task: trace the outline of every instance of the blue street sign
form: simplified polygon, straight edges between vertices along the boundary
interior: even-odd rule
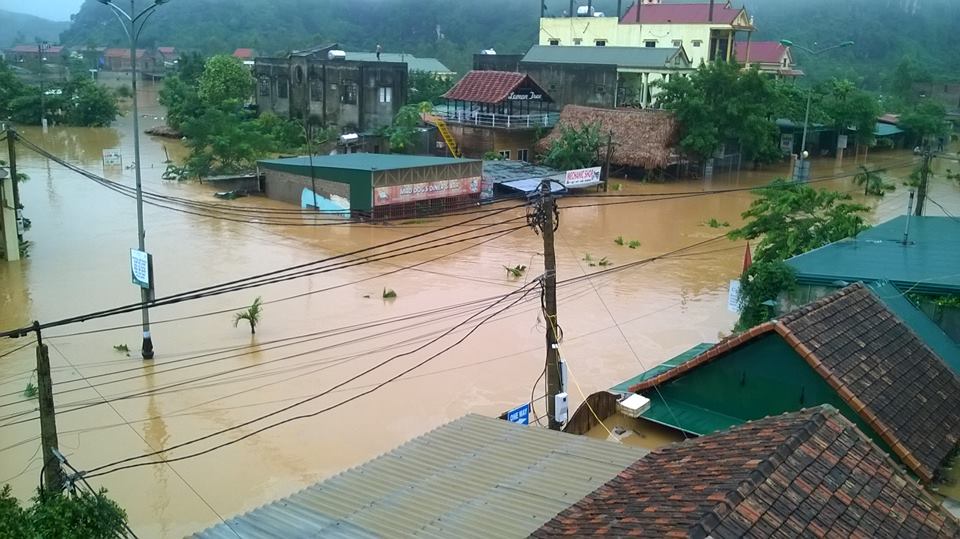
[[[530,403],[528,403],[507,412],[507,421],[525,425],[529,424]]]

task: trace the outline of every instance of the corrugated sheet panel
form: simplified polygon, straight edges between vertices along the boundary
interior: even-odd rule
[[[630,393],[630,387],[666,372],[688,361],[693,359],[714,346],[714,344],[708,343],[702,343],[679,355],[667,360],[660,364],[636,376],[622,382],[610,388],[610,392],[621,393]]]
[[[561,511],[584,497],[646,454],[646,450],[470,414],[411,441],[371,461],[277,501],[191,536],[197,539],[237,538],[362,537],[510,538],[525,537]]]

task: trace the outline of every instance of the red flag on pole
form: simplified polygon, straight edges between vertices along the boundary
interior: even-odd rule
[[[742,274],[746,274],[746,273],[752,264],[752,256],[750,246],[748,241],[745,247],[745,249]]]

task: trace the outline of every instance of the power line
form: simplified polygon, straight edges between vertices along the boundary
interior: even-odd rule
[[[452,329],[415,350],[398,354],[373,366],[322,392],[280,409],[247,421],[186,442],[181,443],[159,451],[123,459],[94,468],[88,472],[87,477],[96,477],[127,469],[163,463],[170,463],[196,457],[236,443],[265,431],[290,422],[317,416],[344,405],[361,397],[372,393],[436,358],[463,342],[483,325],[523,300],[533,288],[529,285],[503,296],[499,303],[513,295],[523,292],[517,299],[481,320],[464,336],[438,352],[380,383],[371,389],[315,412],[292,417],[262,427],[237,438],[204,450],[174,458],[117,466],[128,462],[161,455],[250,425],[313,401],[359,378],[376,370],[397,359],[421,350],[437,342],[451,333]],[[479,315],[475,314],[458,324],[454,329],[468,324]]]

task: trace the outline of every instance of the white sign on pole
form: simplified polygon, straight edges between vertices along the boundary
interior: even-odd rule
[[[840,149],[846,149],[848,146],[848,136],[846,135],[839,135],[838,138],[837,148]]]
[[[152,285],[151,280],[151,257],[148,253],[134,249],[130,249],[130,258],[132,283],[143,288],[150,289]]]
[[[122,153],[120,149],[104,149],[102,152],[102,156],[103,166],[108,167],[119,167],[123,165],[122,157]]]
[[[586,187],[600,183],[601,171],[601,167],[592,167],[589,168],[566,171],[563,182],[564,186],[568,188]]]
[[[729,311],[733,313],[740,313],[741,309],[741,284],[739,280],[731,280],[729,285],[728,300],[727,306]]]

